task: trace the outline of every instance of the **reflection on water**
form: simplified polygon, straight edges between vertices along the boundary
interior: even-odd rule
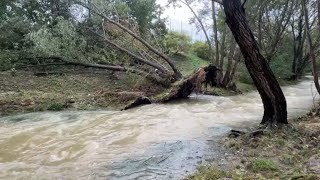
[[[187,100],[164,105],[150,105],[123,112],[74,112],[52,113],[36,113],[4,118],[0,119],[0,179],[101,179],[171,179],[176,179],[195,170],[197,165],[204,162],[212,162],[219,149],[214,141],[227,134],[232,127],[239,128],[259,123],[263,114],[261,101],[258,93],[254,92],[243,95],[231,97],[194,96]],[[313,101],[311,90],[312,85],[311,81],[305,81],[297,85],[283,88],[287,97],[289,116],[294,117],[304,114],[312,107]]]

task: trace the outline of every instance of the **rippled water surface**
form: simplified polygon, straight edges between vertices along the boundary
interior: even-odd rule
[[[254,92],[245,95],[230,97],[194,96],[189,99],[165,105],[150,105],[123,112],[73,112],[51,113],[37,113],[8,117],[0,119],[0,179],[135,179],[178,179],[195,170],[198,164],[205,162],[213,162],[220,149],[215,141],[228,133],[232,127],[240,128],[259,123],[263,113],[261,101],[258,93]],[[313,100],[312,85],[311,81],[305,81],[300,84],[283,88],[287,98],[290,117],[296,117],[305,113],[313,106]]]

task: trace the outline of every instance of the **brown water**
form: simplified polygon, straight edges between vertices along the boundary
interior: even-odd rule
[[[123,112],[108,112],[104,111],[92,112],[35,113],[9,117],[0,119],[0,179],[171,179],[178,179],[195,170],[198,164],[217,160],[220,149],[215,141],[224,136],[234,127],[240,128],[259,123],[263,113],[261,101],[258,93],[254,92],[243,95],[230,97],[194,96],[187,100],[164,105],[150,105]],[[311,91],[312,85],[311,81],[305,81],[300,84],[283,88],[287,98],[290,117],[296,117],[307,112],[313,106],[313,99]]]

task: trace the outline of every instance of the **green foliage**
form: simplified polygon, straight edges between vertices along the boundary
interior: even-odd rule
[[[209,45],[207,43],[200,41],[196,41],[198,42],[193,43],[192,48],[193,52],[199,57],[206,60],[209,60],[210,58],[209,49],[210,51]]]
[[[286,37],[284,43],[282,43],[282,45],[278,50],[278,51],[274,57],[271,61],[270,66],[275,75],[278,79],[284,79],[289,78],[292,74],[292,68],[293,54],[292,47],[293,41],[289,38],[291,37]]]
[[[237,80],[238,78],[239,82],[246,84],[253,84],[253,81],[244,63],[240,63],[238,67]]]
[[[271,172],[278,171],[279,168],[278,167],[273,161],[264,159],[256,159],[258,160],[254,160],[249,166],[249,167],[252,171],[257,173],[260,172]]]
[[[155,14],[158,7],[156,3],[156,0],[125,0],[125,1],[128,5],[130,8],[130,12],[136,20],[139,26],[139,30],[142,35],[145,35],[152,24],[152,20],[156,18]]]
[[[3,71],[8,70],[14,68],[14,67],[18,60],[18,55],[15,53],[11,51],[7,50],[1,50],[0,48],[0,71]]]
[[[34,50],[35,54],[42,54],[46,56],[60,56],[75,59],[81,59],[86,47],[86,43],[85,39],[76,32],[76,29],[73,24],[69,21],[65,20],[62,18],[57,18],[57,24],[52,27],[44,27],[37,31],[28,34],[27,39],[32,42],[34,46]]]
[[[64,109],[64,105],[59,103],[53,103],[49,105],[47,109],[50,111],[60,111]]]
[[[14,16],[14,17],[6,19],[5,21],[0,21],[0,49],[12,50],[16,50],[21,49],[24,47],[24,36],[30,32],[31,27],[31,23],[29,20],[19,16]]]
[[[165,40],[166,46],[170,54],[187,54],[190,52],[191,48],[191,38],[187,35],[183,33],[174,32],[170,32],[165,36]]]
[[[208,61],[204,60],[193,54],[190,53],[186,55],[182,55],[180,54],[172,56],[172,58],[176,61],[176,65],[179,69],[181,72],[183,76],[188,76],[193,73],[193,72],[201,67],[207,66],[209,64]]]
[[[291,155],[287,154],[283,154],[280,158],[281,162],[286,165],[290,165],[294,164],[295,160],[295,157]]]

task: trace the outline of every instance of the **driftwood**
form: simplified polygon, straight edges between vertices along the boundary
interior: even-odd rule
[[[208,66],[200,69],[186,79],[174,83],[169,91],[165,93],[160,95],[153,100],[156,102],[169,102],[169,101],[181,99],[186,98],[193,92],[198,93],[202,93],[202,90],[203,84],[206,88],[208,84],[212,87],[219,85],[218,81],[217,76],[220,71],[216,66],[210,65]]]
[[[124,107],[122,110],[126,110],[130,109],[135,108],[142,105],[152,104],[151,100],[148,98],[144,96],[143,96],[136,98],[136,99]]]
[[[23,67],[18,67],[21,68],[35,67],[37,66],[41,67],[50,66],[79,66],[87,68],[106,69],[104,70],[116,71],[133,73],[141,76],[144,77],[152,82],[154,82],[161,85],[165,87],[167,87],[170,85],[170,81],[166,79],[161,77],[154,73],[150,73],[145,71],[129,67],[122,66],[118,65],[114,65],[96,64],[91,63],[79,62],[73,60],[69,60],[61,57],[37,57],[37,59],[54,60],[56,63],[43,64],[27,66]]]
[[[161,94],[155,97],[151,98],[146,97],[143,95],[139,95],[135,100],[130,103],[124,108],[121,110],[126,110],[137,107],[141,105],[149,104],[154,103],[164,103],[172,101],[181,99],[188,98],[190,94],[194,92],[197,93],[202,93],[202,88],[203,84],[206,88],[207,85],[213,86],[217,86],[219,84],[217,78],[217,74],[220,70],[215,66],[211,65],[208,66],[200,69],[186,79],[173,83],[171,88],[168,91]]]

